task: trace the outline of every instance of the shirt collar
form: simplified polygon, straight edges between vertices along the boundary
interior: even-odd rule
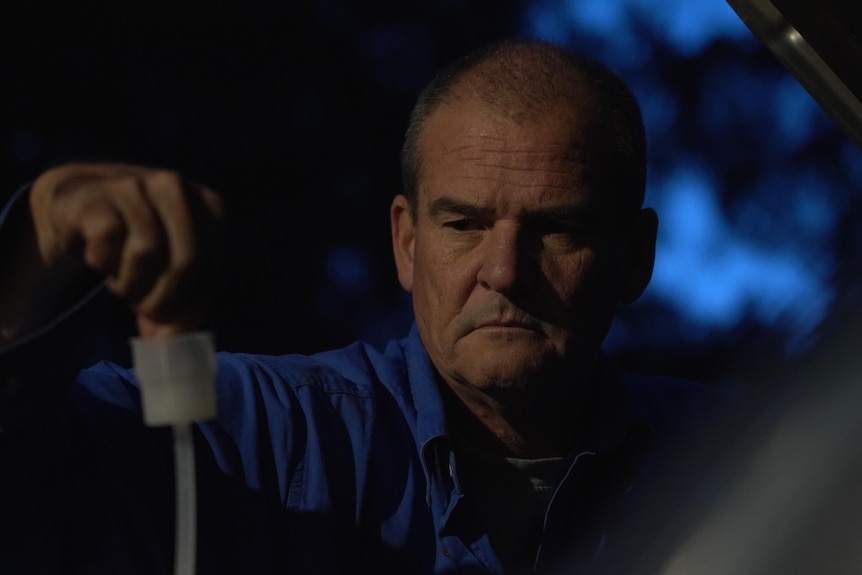
[[[412,400],[416,410],[416,438],[426,479],[426,500],[430,506],[433,470],[440,464],[439,451],[433,447],[440,443],[449,444],[446,429],[446,420],[442,398],[437,385],[434,367],[419,336],[418,327],[414,323],[408,335],[403,341],[403,345]]]
[[[419,336],[415,322],[402,344],[406,360],[410,391],[416,411],[416,438],[426,478],[427,491],[426,497],[430,498],[431,478],[433,471],[445,457],[451,445],[447,432],[444,406],[437,382],[433,365]],[[633,425],[638,424],[639,417],[632,394],[628,387],[622,374],[612,366],[606,358],[601,357],[595,385],[589,397],[590,408],[580,452],[587,451],[597,453],[612,451],[624,445],[629,437]]]
[[[589,396],[589,417],[586,423],[581,451],[600,453],[611,451],[623,445],[628,438],[633,426],[641,423],[632,394],[625,382],[623,375],[603,356],[600,360],[595,384]]]

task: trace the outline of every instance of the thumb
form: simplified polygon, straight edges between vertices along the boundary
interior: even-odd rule
[[[183,329],[179,324],[159,323],[149,317],[142,314],[137,314],[136,319],[138,332],[141,337],[146,338],[175,335],[184,331],[189,331]]]

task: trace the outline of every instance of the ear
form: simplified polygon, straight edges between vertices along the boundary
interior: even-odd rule
[[[414,250],[415,240],[415,223],[412,216],[409,202],[404,195],[398,195],[393,200],[390,210],[390,219],[394,257],[400,283],[407,292],[412,291],[413,283]]]
[[[629,239],[629,249],[632,257],[629,266],[621,295],[622,303],[632,303],[639,298],[649,283],[653,272],[655,257],[655,249],[658,225],[658,217],[654,210],[647,208],[641,210],[636,216],[632,226],[632,233]]]

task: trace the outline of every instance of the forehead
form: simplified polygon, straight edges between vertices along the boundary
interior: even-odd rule
[[[452,196],[481,205],[490,205],[511,210],[556,204],[591,204],[602,200],[588,183],[586,175],[590,160],[586,138],[587,118],[562,108],[553,108],[529,118],[515,118],[498,113],[474,102],[460,102],[454,105],[445,104],[432,113],[426,124],[422,140],[422,163],[420,189],[420,200],[426,204],[441,196]]]

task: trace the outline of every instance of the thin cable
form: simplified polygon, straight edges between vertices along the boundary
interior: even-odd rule
[[[191,422],[212,419],[217,413],[214,377],[217,365],[212,334],[207,332],[196,332],[165,337],[131,338],[132,352],[136,379],[140,383],[144,423],[149,426],[173,426],[176,496],[175,555],[175,575],[194,575],[196,555],[196,489],[194,451]]]
[[[175,575],[194,575],[195,571],[196,541],[196,497],[194,452],[191,427],[188,423],[173,425],[176,496],[176,534],[175,557]]]

